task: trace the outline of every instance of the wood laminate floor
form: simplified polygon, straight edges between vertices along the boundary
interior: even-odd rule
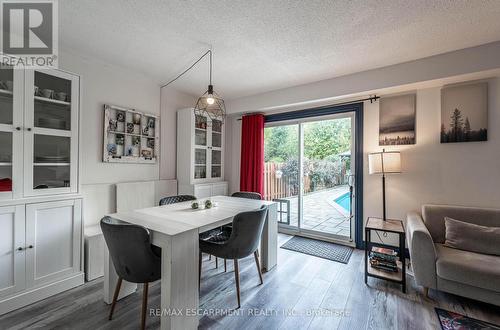
[[[204,257],[201,293],[201,307],[208,314],[200,318],[200,329],[440,329],[434,306],[500,325],[500,308],[495,306],[431,290],[430,295],[433,300],[426,300],[412,278],[408,276],[408,294],[403,294],[397,285],[373,278],[369,279],[369,286],[364,285],[363,251],[356,249],[347,265],[286,250],[279,248],[279,263],[277,267],[264,275],[264,285],[259,285],[258,275],[255,266],[253,256],[240,261],[242,305],[240,310],[235,311],[236,302],[233,264],[228,262],[228,273],[223,273],[223,263],[219,261],[219,268],[215,269],[215,262]],[[0,329],[25,329],[30,328],[53,329],[139,329],[142,290],[118,302],[112,322],[106,319],[110,308],[102,300],[102,280],[96,280],[0,317]],[[160,284],[155,282],[149,289],[149,308],[153,311],[160,306]],[[159,329],[159,317],[147,316],[147,329]],[[279,234],[279,246],[292,236]]]

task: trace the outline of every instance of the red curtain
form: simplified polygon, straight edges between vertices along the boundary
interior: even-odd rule
[[[257,114],[253,115],[247,115],[243,116],[242,121],[241,157],[240,180],[240,191],[257,192],[263,196],[264,192],[264,116],[261,114]]]

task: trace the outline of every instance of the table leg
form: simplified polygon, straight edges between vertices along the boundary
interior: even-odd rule
[[[174,236],[168,236],[153,232],[153,244],[160,246],[162,250],[161,298],[161,330],[174,329],[197,329],[199,321],[197,313],[199,306],[198,272],[199,252],[199,246],[198,242],[199,236],[198,229],[194,229]]]
[[[118,280],[118,276],[116,273],[114,266],[110,257],[108,249],[106,245],[104,247],[104,276],[103,299],[106,304],[111,304],[113,300],[114,291]],[[128,282],[123,279],[118,299],[119,300],[131,294],[136,292],[137,288],[137,284]]]
[[[261,267],[263,271],[268,271],[272,269],[277,263],[278,239],[278,233],[277,210],[277,203],[268,206],[268,212],[265,223],[261,239],[261,260],[262,264]]]

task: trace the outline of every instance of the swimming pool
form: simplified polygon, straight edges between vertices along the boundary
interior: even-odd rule
[[[334,200],[336,204],[340,205],[343,208],[348,212],[350,212],[351,209],[350,194],[349,192],[343,194]]]

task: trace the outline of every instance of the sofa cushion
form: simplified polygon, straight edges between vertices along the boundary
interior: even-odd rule
[[[445,238],[445,246],[458,249],[474,252],[500,256],[500,227],[494,227],[482,226],[460,221],[445,217],[445,225],[446,229]]]
[[[445,243],[445,223],[444,218],[449,217],[460,221],[473,223],[484,226],[495,227],[500,227],[500,210],[498,209],[479,208],[443,205],[422,205],[422,218],[435,243]]]
[[[435,244],[437,256],[436,267],[437,275],[441,278],[490,290],[500,292],[500,257],[455,249],[447,247],[442,244]]]

